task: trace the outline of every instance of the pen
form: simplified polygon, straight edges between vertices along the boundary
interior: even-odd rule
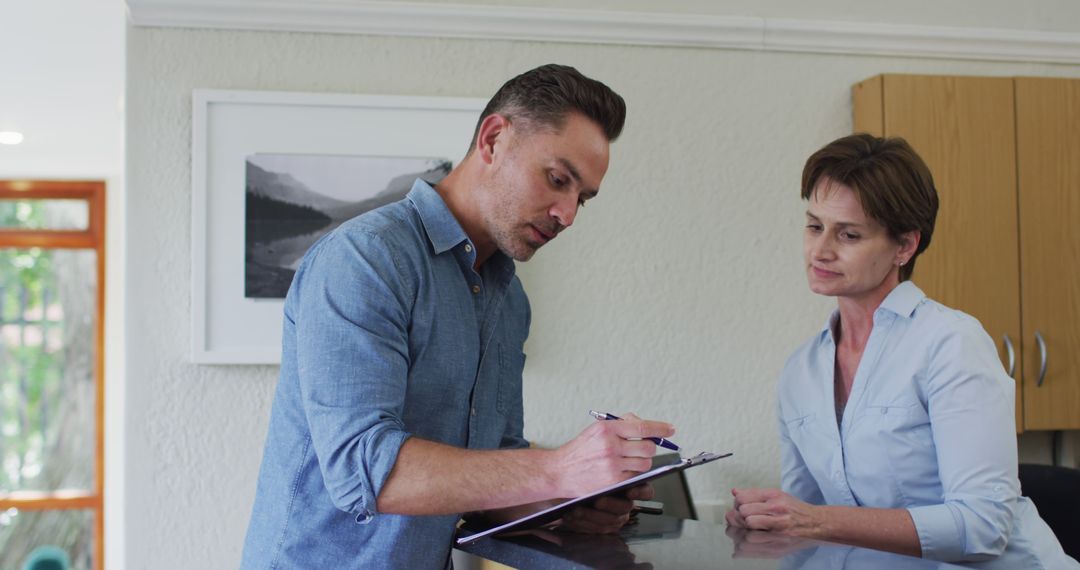
[[[664,438],[658,437],[647,437],[647,439],[660,446],[672,450],[677,451],[681,448],[673,442]],[[621,418],[610,413],[598,412],[594,410],[589,410],[590,415],[591,415],[598,420],[620,420]]]

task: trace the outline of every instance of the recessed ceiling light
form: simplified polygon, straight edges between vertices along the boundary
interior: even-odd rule
[[[9,145],[17,145],[23,142],[24,138],[23,133],[12,131],[0,131],[0,144]]]

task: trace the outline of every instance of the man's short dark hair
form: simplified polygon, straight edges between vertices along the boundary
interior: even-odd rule
[[[512,122],[519,121],[527,128],[546,126],[561,129],[569,112],[579,112],[600,127],[609,142],[613,142],[621,133],[625,119],[626,109],[624,99],[601,82],[587,77],[572,67],[558,64],[547,64],[523,73],[507,81],[493,96],[479,118],[469,151],[475,146],[480,126],[485,118],[493,114],[500,114]]]
[[[901,281],[908,280],[913,271],[916,259],[930,244],[939,205],[939,200],[930,170],[916,152],[904,139],[898,137],[882,138],[863,133],[840,138],[828,144],[809,157],[803,169],[801,194],[803,199],[810,199],[819,181],[827,178],[831,183],[849,187],[855,193],[866,215],[882,224],[891,238],[899,243],[902,234],[917,230],[920,234],[920,241],[915,253],[907,263],[900,267],[899,277]]]

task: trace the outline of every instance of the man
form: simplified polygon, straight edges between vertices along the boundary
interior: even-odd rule
[[[482,512],[494,521],[524,514],[561,498],[577,496],[648,469],[655,446],[638,438],[671,436],[672,426],[628,416],[624,421],[597,422],[556,450],[529,449],[523,435],[521,376],[531,311],[512,262],[529,260],[535,251],[573,223],[579,206],[596,195],[608,165],[609,142],[619,136],[625,116],[624,101],[606,86],[566,66],[546,65],[509,80],[496,94],[482,113],[466,158],[434,188],[419,179],[405,199],[347,222],[312,246],[298,270],[286,300],[282,363],[242,568],[439,568],[447,566],[455,525],[462,513]],[[632,502],[610,497],[565,518],[564,525],[581,532],[612,532],[626,522]]]

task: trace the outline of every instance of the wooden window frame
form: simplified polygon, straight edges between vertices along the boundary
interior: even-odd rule
[[[61,230],[8,228],[0,229],[0,248],[93,249],[96,254],[96,269],[97,273],[94,370],[95,394],[94,424],[95,428],[94,475],[93,489],[89,492],[62,490],[48,492],[22,491],[0,494],[0,510],[11,508],[30,511],[61,510],[92,510],[94,514],[94,549],[92,559],[94,569],[104,569],[104,383],[105,252],[105,183],[101,181],[46,181],[0,180],[0,199],[17,200],[73,199],[85,201],[88,206],[88,225],[86,230]]]

